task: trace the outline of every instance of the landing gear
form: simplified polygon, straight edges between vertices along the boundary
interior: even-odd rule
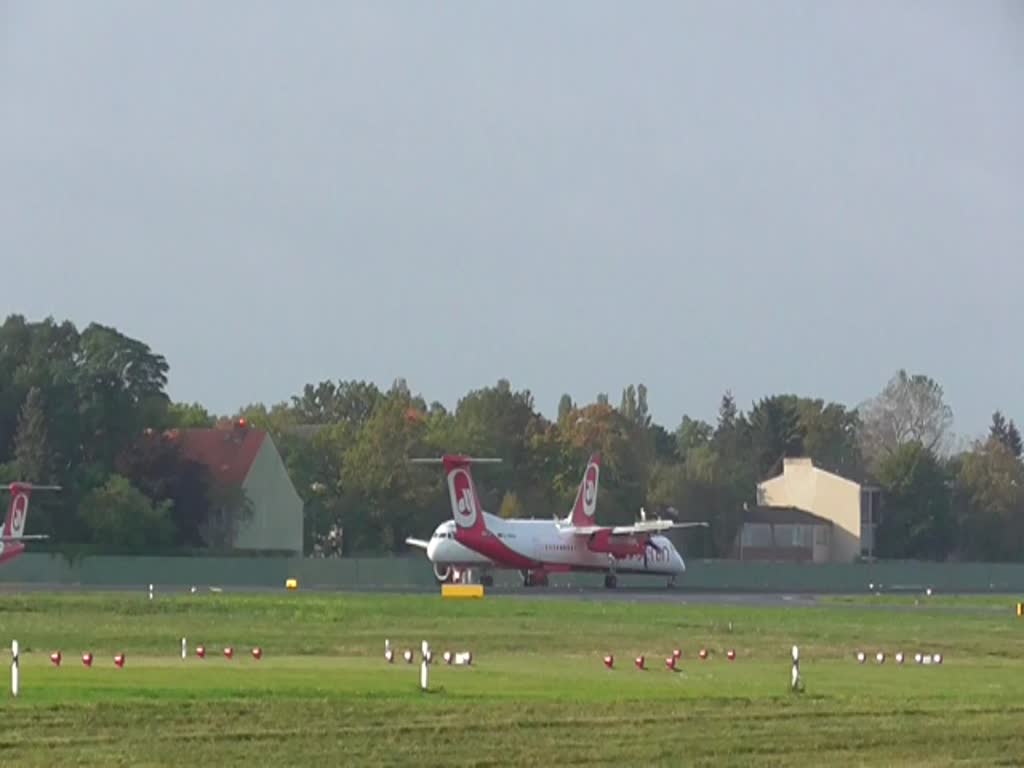
[[[604,586],[609,589],[614,589],[617,585],[617,579],[616,575],[613,571],[609,571],[611,572],[606,573],[604,579]]]
[[[542,586],[548,586],[548,580],[547,573],[542,570],[535,571],[523,570],[521,574],[523,578],[523,583],[525,587]]]

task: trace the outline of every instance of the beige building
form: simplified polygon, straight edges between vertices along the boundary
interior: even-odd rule
[[[811,458],[785,458],[782,474],[759,483],[757,489],[757,500],[759,507],[788,508],[804,511],[832,523],[827,549],[829,562],[851,562],[862,556],[872,557],[874,548],[874,534],[880,519],[881,494],[878,488],[857,483],[814,466]],[[814,558],[817,563],[824,560],[824,552],[817,551]]]

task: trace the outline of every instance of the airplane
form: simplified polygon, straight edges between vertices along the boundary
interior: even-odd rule
[[[22,554],[25,549],[24,542],[34,540],[44,540],[50,538],[46,535],[27,535],[23,533],[27,517],[30,496],[34,491],[45,490],[61,490],[61,486],[44,486],[21,482],[12,482],[7,489],[11,496],[9,508],[0,533],[0,564],[10,561]]]
[[[645,511],[641,508],[641,520],[630,526],[601,526],[594,523],[600,467],[600,454],[594,454],[590,458],[570,513],[566,518],[553,520],[521,519],[506,520],[482,510],[469,467],[475,463],[495,463],[501,459],[478,459],[457,455],[447,455],[437,459],[412,459],[416,463],[440,463],[444,466],[454,518],[438,526],[429,542],[408,538],[407,543],[424,548],[434,567],[435,576],[441,581],[450,576],[455,568],[480,568],[485,572],[480,583],[493,583],[489,570],[493,568],[513,568],[521,571],[525,587],[547,585],[549,572],[588,571],[605,573],[605,587],[615,588],[618,574],[665,575],[671,587],[677,576],[685,571],[685,563],[669,539],[657,534],[672,528],[708,526],[707,522],[679,523],[658,519],[647,520]]]

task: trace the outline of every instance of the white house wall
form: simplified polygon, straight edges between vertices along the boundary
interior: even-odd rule
[[[253,511],[252,519],[239,531],[235,546],[240,549],[289,550],[301,555],[303,548],[303,502],[294,487],[274,443],[267,434],[242,486],[251,502]]]

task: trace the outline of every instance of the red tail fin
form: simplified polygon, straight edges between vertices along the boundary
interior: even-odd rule
[[[11,498],[7,514],[2,531],[2,538],[6,540],[20,539],[23,535],[29,504],[29,500],[34,486],[27,483],[10,483],[9,489]]]
[[[458,533],[481,534],[486,528],[486,524],[476,488],[470,471],[471,459],[464,456],[443,456],[443,461],[453,514]]]
[[[579,527],[595,525],[595,517],[601,458],[599,453],[594,453],[590,458],[579,487],[569,519],[570,524]]]

